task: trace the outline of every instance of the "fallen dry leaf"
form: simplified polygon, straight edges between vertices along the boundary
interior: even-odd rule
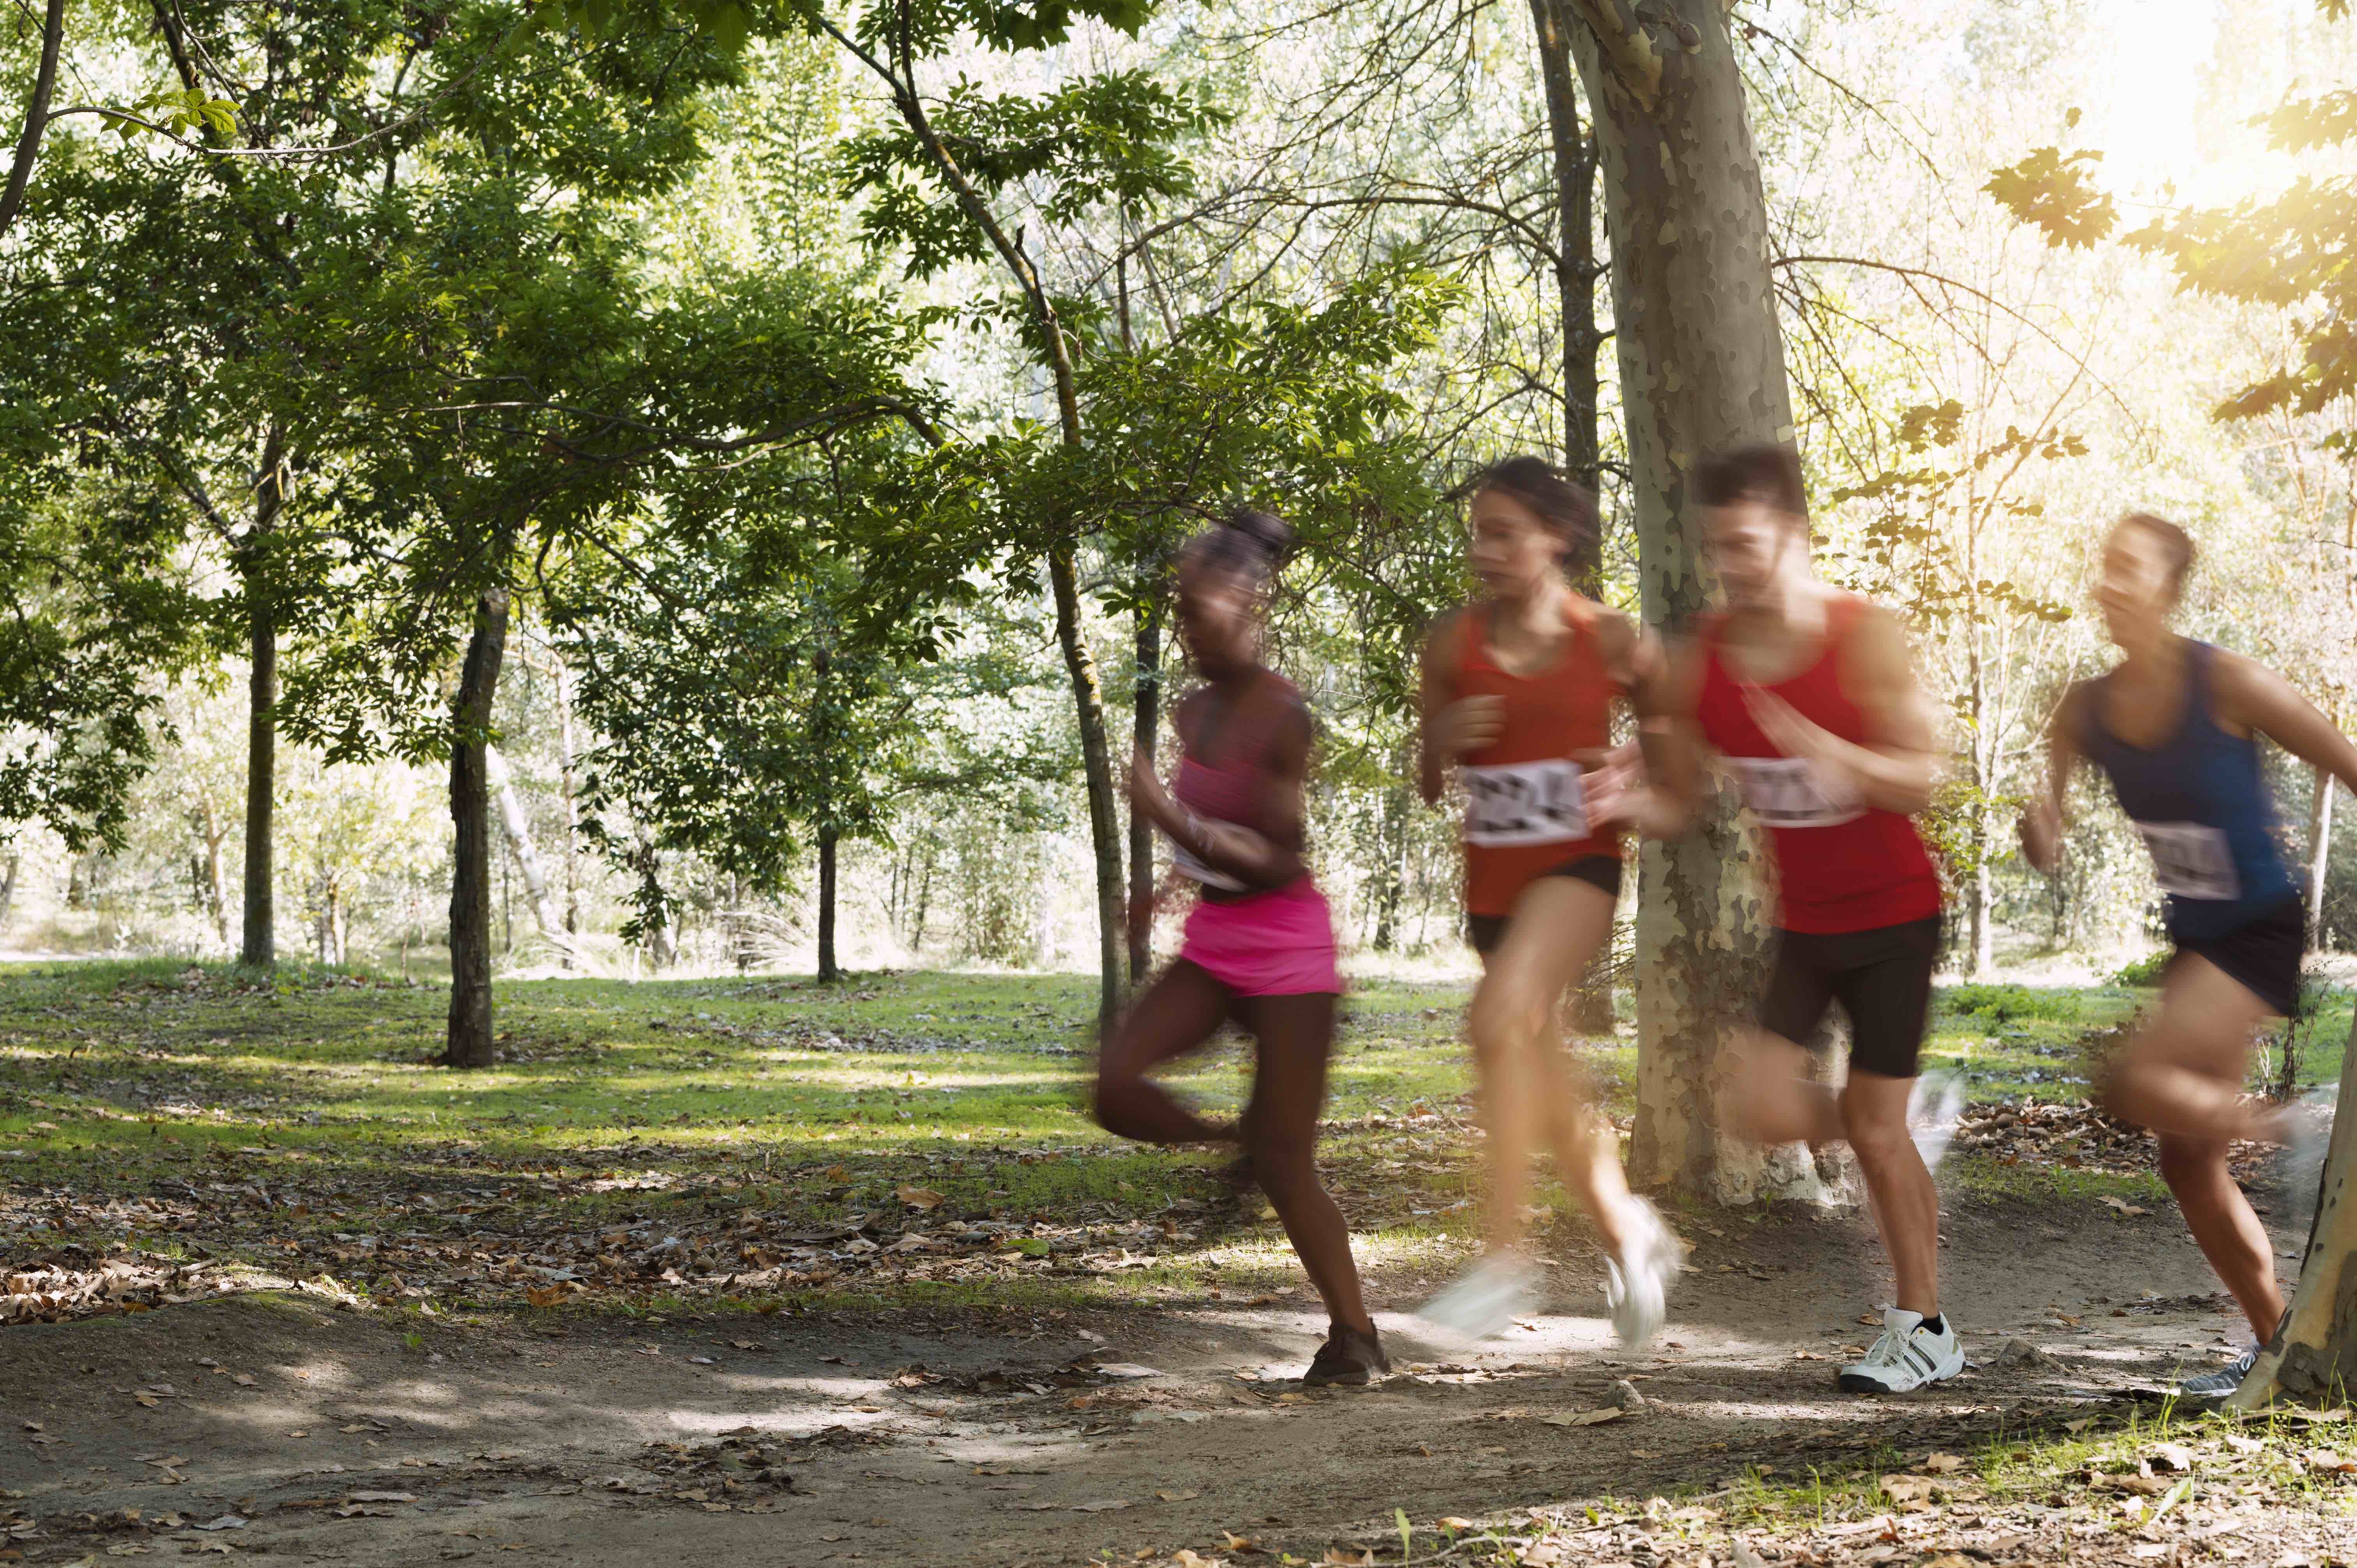
[[[905,1185],[896,1188],[896,1195],[905,1205],[921,1210],[929,1210],[939,1206],[943,1200],[943,1194],[932,1189]]]
[[[1929,1499],[1933,1490],[1933,1483],[1926,1477],[1894,1474],[1882,1476],[1878,1490],[1895,1502],[1902,1504]]]
[[[2154,1469],[2179,1472],[2188,1472],[2193,1468],[2194,1458],[2191,1449],[2186,1445],[2171,1444],[2161,1444],[2154,1446],[2147,1456]]]
[[[1923,1468],[1936,1475],[1953,1474],[1963,1469],[1966,1462],[1962,1456],[1943,1452],[1931,1454],[1923,1462]]]
[[[1196,1499],[1202,1494],[1198,1490],[1160,1490],[1156,1495],[1160,1500],[1174,1502]]]
[[[1071,1511],[1099,1512],[1125,1509],[1133,1505],[1126,1499],[1109,1499],[1071,1506]]]
[[[1543,1423],[1562,1426],[1587,1426],[1604,1423],[1621,1419],[1626,1412],[1616,1407],[1601,1407],[1586,1411],[1551,1415],[1541,1418]]]
[[[2330,1448],[2316,1448],[2308,1452],[2303,1457],[2309,1467],[2321,1473],[2337,1474],[2357,1474],[2357,1459],[2353,1459]]]
[[[2126,1217],[2141,1217],[2150,1212],[2146,1208],[2126,1202],[2115,1197],[2106,1195],[2101,1197],[2100,1202]]]
[[[1349,1552],[1343,1549],[1329,1547],[1323,1560],[1324,1564],[1338,1565],[1341,1568],[1372,1568],[1374,1559],[1372,1551]]]
[[[1475,1530],[1480,1527],[1472,1520],[1453,1515],[1442,1517],[1436,1520],[1436,1528],[1453,1532],[1462,1532]]]

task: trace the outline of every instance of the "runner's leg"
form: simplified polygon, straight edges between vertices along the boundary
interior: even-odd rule
[[[1372,1335],[1351,1249],[1347,1224],[1318,1176],[1314,1153],[1335,1028],[1336,996],[1323,993],[1238,998],[1235,1012],[1257,1041],[1257,1068],[1244,1123],[1254,1176],[1275,1209],[1334,1324]]]
[[[1588,1210],[1607,1247],[1618,1253],[1627,1238],[1631,1205],[1616,1140],[1598,1127],[1592,1083],[1565,1050],[1558,1028],[1558,1011],[1564,992],[1581,975],[1609,933],[1616,900],[1601,888],[1581,878],[1557,875],[1536,878],[1522,891],[1499,946],[1485,958],[1485,972],[1471,1005],[1469,1026],[1479,1072],[1491,1166],[1485,1238],[1491,1254],[1515,1252],[1522,1246],[1532,1159],[1543,1136],[1554,1145],[1560,1180]]]
[[[1122,1018],[1100,1053],[1095,1090],[1096,1117],[1102,1126],[1122,1137],[1158,1144],[1234,1142],[1237,1135],[1207,1122],[1147,1075],[1158,1065],[1200,1048],[1213,1038],[1229,1015],[1231,1000],[1227,990],[1199,966],[1181,959],[1172,963]]]
[[[1844,1133],[1857,1159],[1896,1282],[1896,1305],[1928,1318],[1939,1315],[1938,1281],[1939,1199],[1936,1187],[1910,1135],[1907,1117],[1913,1078],[1893,1078],[1853,1068],[1838,1099]]]
[[[2159,1133],[2192,1140],[2284,1142],[2287,1127],[2283,1112],[2254,1108],[2242,1092],[2251,1039],[2272,1011],[2255,993],[2198,953],[2181,953],[2170,966],[2162,990],[2160,1014],[2132,1040],[2115,1067],[2104,1098],[2112,1113]]]
[[[1840,1142],[1848,1136],[1837,1090],[1814,1079],[1814,1057],[1803,1047],[1765,1028],[1739,1028],[1728,1041],[1729,1068],[1723,1081],[1721,1103],[1728,1122],[1749,1139],[1763,1144],[1806,1143],[1815,1146]],[[1824,1004],[1821,1000],[1815,1010],[1821,1018]]]
[[[2200,955],[2188,953],[2170,965],[2158,1017],[2131,1042],[2115,1069],[2104,1100],[2114,1113],[2154,1129],[2160,1143],[2160,1171],[2204,1255],[2243,1310],[2261,1345],[2272,1338],[2284,1310],[2267,1234],[2227,1166],[2228,1145],[2236,1138],[2278,1141],[2281,1113],[2254,1111],[2241,1101],[2250,1041],[2271,1010],[2255,993]]]

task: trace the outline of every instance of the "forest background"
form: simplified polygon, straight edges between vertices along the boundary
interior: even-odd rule
[[[454,875],[488,853],[487,959],[507,973],[958,965],[1096,970],[1102,867],[1143,891],[1154,846],[1090,803],[1089,779],[1149,739],[1181,670],[1163,626],[1174,543],[1231,503],[1269,505],[1303,532],[1275,613],[1274,661],[1308,692],[1323,736],[1311,797],[1316,863],[1359,964],[1461,969],[1453,818],[1407,788],[1412,656],[1424,622],[1466,593],[1458,489],[1483,461],[1527,449],[1595,476],[1608,519],[1597,591],[1638,602],[1594,143],[1546,31],[1551,3],[931,8],[905,56],[895,9],[662,9],[222,4],[203,12],[107,3],[18,9],[5,45],[10,102],[39,92],[45,20],[58,31],[52,120],[0,237],[0,494],[13,725],[0,767],[0,940],[13,950],[368,960],[426,975],[448,962]],[[2061,878],[2032,876],[2010,840],[2055,695],[2105,658],[2084,588],[2103,523],[2129,508],[2183,521],[2202,546],[2184,628],[2270,661],[2345,719],[2357,610],[2357,501],[2340,406],[2219,420],[2218,405],[2298,351],[2283,311],[2196,294],[2147,249],[2054,245],[1989,196],[1990,175],[2043,145],[2093,151],[2129,221],[2273,191],[2341,155],[2278,147],[2255,116],[2347,74],[2352,29],[2301,0],[1738,5],[1732,14],[1765,186],[1777,299],[1825,575],[1904,608],[1955,754],[1933,821],[1954,895],[1953,971],[2070,954],[2105,969],[2151,945],[2159,908],[2143,852],[2115,811],[2083,811]],[[2320,945],[2357,943],[2357,827],[2271,753],[2288,849],[2310,867]],[[490,810],[452,832],[452,780],[473,768]],[[963,192],[926,162],[931,135],[962,157]]]

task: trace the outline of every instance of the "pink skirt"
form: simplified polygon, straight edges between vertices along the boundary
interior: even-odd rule
[[[1341,993],[1329,908],[1313,880],[1306,875],[1286,886],[1228,901],[1200,898],[1186,920],[1179,958],[1200,968],[1238,996]]]

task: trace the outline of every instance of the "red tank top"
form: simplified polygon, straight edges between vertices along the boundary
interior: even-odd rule
[[[1704,666],[1696,714],[1702,734],[1738,772],[1746,803],[1770,830],[1780,881],[1780,928],[1801,933],[1841,933],[1891,926],[1936,916],[1943,907],[1942,888],[1929,855],[1910,817],[1867,805],[1851,787],[1824,779],[1799,759],[1786,758],[1769,740],[1744,703],[1744,682],[1727,669],[1721,654],[1724,618],[1713,616],[1702,625]],[[1815,660],[1785,680],[1764,688],[1836,736],[1862,744],[1866,739],[1863,714],[1840,688],[1839,650],[1866,602],[1845,595],[1830,605],[1825,645]]]
[[[1554,665],[1524,676],[1500,669],[1488,651],[1485,626],[1478,609],[1466,617],[1456,682],[1456,696],[1492,695],[1503,700],[1502,730],[1494,743],[1462,758],[1459,771],[1468,791],[1465,828],[1466,908],[1475,915],[1509,916],[1523,888],[1533,880],[1584,856],[1621,854],[1618,830],[1591,833],[1587,827],[1573,754],[1609,746],[1611,701],[1621,692],[1606,661],[1591,604],[1575,597],[1564,648]]]

